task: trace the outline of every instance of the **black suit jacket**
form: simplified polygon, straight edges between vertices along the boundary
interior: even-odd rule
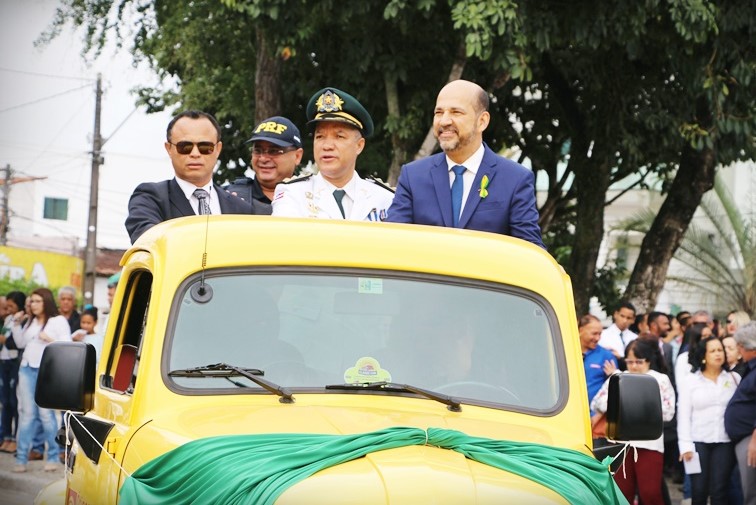
[[[175,179],[154,183],[143,183],[138,186],[130,198],[128,207],[129,213],[125,225],[130,237],[132,244],[148,229],[161,222],[180,217],[197,215]],[[217,185],[213,185],[219,198],[219,205],[223,214],[242,214],[271,215],[272,207],[257,201],[247,202],[227,192]]]

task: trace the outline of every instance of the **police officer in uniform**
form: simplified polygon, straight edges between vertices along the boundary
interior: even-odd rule
[[[255,174],[254,178],[245,177],[237,178],[233,183],[223,188],[249,202],[256,200],[270,205],[275,192],[276,186],[284,180],[292,177],[297,166],[301,161],[303,154],[301,138],[299,130],[289,119],[279,116],[275,116],[266,119],[255,127],[252,137],[244,143],[251,145],[251,165]]]
[[[377,179],[362,179],[355,171],[357,158],[364,148],[366,140],[374,131],[372,118],[359,101],[347,93],[330,86],[317,92],[309,101],[306,111],[308,123],[314,130],[314,158],[319,170],[317,174],[292,179],[277,186],[273,202],[273,216],[380,221],[386,219],[387,211],[393,199],[393,190]]]

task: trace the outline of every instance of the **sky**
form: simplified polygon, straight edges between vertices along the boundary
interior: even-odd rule
[[[95,109],[95,83],[98,72],[102,74],[103,91],[100,135],[107,139],[102,151],[106,163],[100,167],[97,247],[127,248],[129,240],[123,225],[127,212],[128,197],[139,182],[164,180],[174,175],[163,145],[169,112],[147,115],[143,109],[136,109],[134,96],[129,90],[141,84],[154,85],[159,80],[150,69],[133,67],[133,58],[127,49],[116,50],[113,46],[107,47],[97,60],[88,65],[81,55],[82,33],[70,26],[47,46],[36,48],[33,43],[51,22],[58,2],[51,0],[0,0],[0,138],[0,166],[10,165],[15,174],[46,177],[42,183],[34,183],[38,194],[69,199],[69,222],[42,220],[41,206],[28,218],[15,219],[11,207],[11,230],[19,230],[33,225],[36,233],[80,236],[82,243],[86,236]]]

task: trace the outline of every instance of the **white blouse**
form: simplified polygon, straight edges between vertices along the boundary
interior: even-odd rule
[[[704,377],[700,370],[686,377],[684,387],[680,389],[680,393],[678,401],[678,417],[677,421],[678,443],[680,453],[695,452],[694,442],[713,443],[722,443],[730,441],[724,427],[724,412],[740,381],[740,376],[736,373],[731,373],[723,370],[715,382]]]
[[[22,357],[21,366],[28,366],[37,369],[40,365],[44,349],[50,342],[42,340],[39,336],[43,328],[38,319],[35,318],[22,332],[22,342],[17,342],[19,348],[24,348],[23,359]],[[56,341],[71,341],[70,327],[67,320],[64,316],[59,315],[49,319],[44,326],[44,331],[48,336]]]

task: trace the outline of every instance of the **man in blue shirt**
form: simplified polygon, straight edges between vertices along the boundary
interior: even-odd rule
[[[744,505],[756,505],[756,370],[756,321],[752,321],[737,330],[734,336],[741,354],[747,366],[741,381],[725,412],[725,428],[734,445],[743,489]]]
[[[605,380],[617,369],[618,363],[616,359],[611,351],[598,345],[603,328],[599,319],[592,315],[588,314],[581,317],[578,323],[579,331],[579,335],[583,356],[589,403],[601,387]]]

